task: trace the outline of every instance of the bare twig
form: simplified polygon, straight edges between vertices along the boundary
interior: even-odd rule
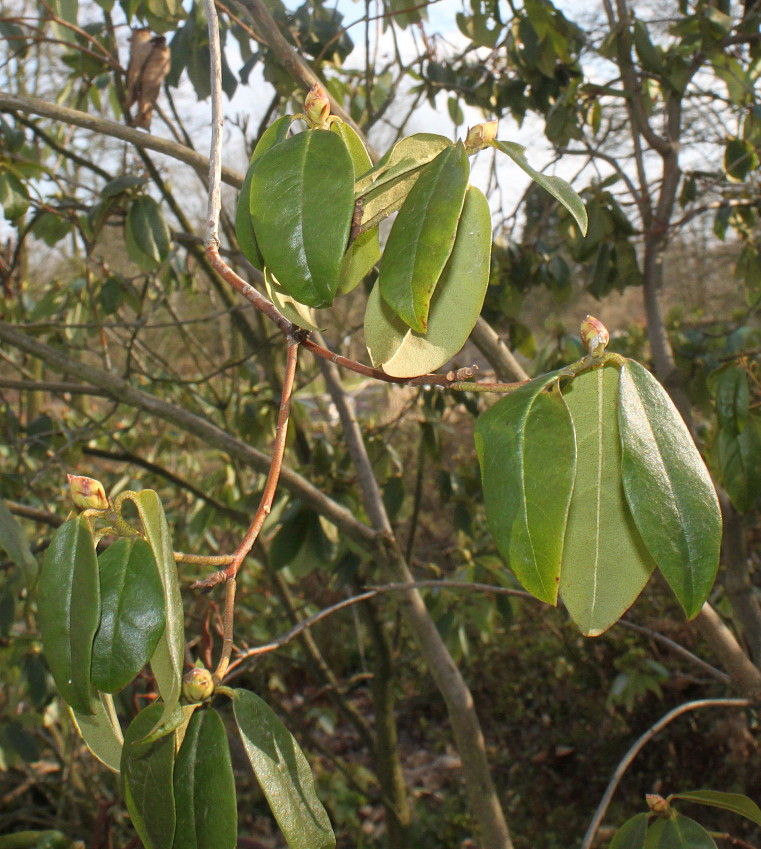
[[[627,769],[645,745],[664,728],[674,720],[685,713],[705,707],[748,707],[752,702],[746,699],[716,698],[691,701],[678,706],[667,713],[636,740],[619,763],[600,802],[584,838],[581,849],[591,849],[595,836],[604,817],[613,795]]]

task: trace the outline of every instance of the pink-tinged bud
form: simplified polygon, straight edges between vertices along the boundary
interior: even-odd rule
[[[67,477],[69,485],[71,497],[75,505],[82,509],[86,509],[105,510],[109,509],[109,503],[105,493],[103,485],[98,481],[89,477],[68,474]]]
[[[498,120],[477,124],[469,129],[464,143],[466,150],[469,154],[477,152],[488,146],[496,137],[498,126]]]
[[[595,357],[601,356],[605,349],[610,339],[608,330],[598,319],[588,314],[581,324],[581,339],[589,354]]]
[[[646,794],[646,801],[649,808],[653,813],[664,814],[670,811],[670,806],[666,799],[657,794]]]
[[[327,94],[319,83],[315,83],[306,96],[304,105],[307,118],[312,128],[323,127],[330,113],[330,102]]]
[[[183,678],[183,694],[188,701],[192,703],[200,702],[208,698],[214,693],[215,687],[211,672],[204,668],[194,668],[187,673]]]

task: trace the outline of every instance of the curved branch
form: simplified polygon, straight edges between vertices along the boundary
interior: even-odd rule
[[[173,141],[122,125],[116,122],[43,100],[39,98],[0,91],[0,110],[17,110],[25,113],[48,118],[66,124],[72,124],[94,132],[128,142],[139,148],[147,148],[186,163],[205,176],[209,166],[208,158],[185,146]],[[222,180],[232,186],[240,189],[245,176],[228,168],[222,168]]]

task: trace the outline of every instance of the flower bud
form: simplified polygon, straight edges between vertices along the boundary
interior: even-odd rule
[[[598,319],[588,314],[581,324],[581,339],[589,354],[595,357],[600,357],[603,353],[610,339],[608,330]]]
[[[200,702],[208,698],[214,693],[215,687],[211,672],[204,668],[200,667],[190,670],[183,678],[183,694],[188,701],[192,703]]]
[[[498,126],[498,120],[491,120],[493,121],[481,123],[469,128],[465,141],[465,146],[466,150],[469,154],[474,153],[488,146],[496,137]]]
[[[653,813],[662,814],[667,813],[670,809],[669,802],[661,796],[657,794],[646,794],[646,801],[649,808]]]
[[[315,83],[307,94],[304,103],[305,113],[311,127],[323,127],[330,113],[330,102],[327,94],[319,83]]]
[[[68,474],[67,477],[70,490],[70,494],[75,505],[82,509],[108,510],[109,503],[105,493],[103,485],[98,481],[89,477]]]

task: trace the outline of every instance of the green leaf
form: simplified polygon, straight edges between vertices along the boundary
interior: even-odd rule
[[[119,774],[123,741],[123,737],[114,708],[111,696],[107,695],[101,695],[100,699],[93,702],[93,715],[82,714],[71,708],[69,709],[76,728],[91,753],[110,770]]]
[[[238,688],[234,693],[233,705],[235,717],[247,756],[281,830],[291,849],[332,849],[336,841],[326,812],[316,795],[310,767],[297,742],[274,713],[258,696]]]
[[[233,849],[237,844],[237,814],[236,793],[229,748],[224,725],[218,713],[212,709],[202,709],[195,712],[191,718],[176,760],[174,772],[174,790],[177,813],[177,822],[173,845],[174,849]]]
[[[648,549],[690,619],[697,615],[711,590],[718,569],[722,531],[721,511],[710,476],[679,413],[660,384],[638,363],[628,359],[621,368],[619,386],[619,423],[622,451],[622,475],[627,501],[638,530]]]
[[[362,230],[367,230],[378,224],[381,220],[400,208],[412,187],[421,175],[423,167],[434,159],[439,153],[453,146],[452,142],[443,135],[420,133],[401,139],[391,149],[377,164],[358,179],[355,188],[355,197],[362,200],[363,205],[361,219]]]
[[[38,584],[38,602],[39,624],[48,665],[58,688],[66,702],[82,714],[93,714],[91,674],[92,643],[100,618],[100,604],[98,570],[94,539],[87,519],[80,515],[65,522],[54,534],[46,553]]]
[[[388,374],[399,377],[411,377],[432,372],[448,361],[463,347],[480,314],[489,281],[492,237],[490,209],[485,197],[477,188],[470,186],[467,191],[453,249],[433,293],[429,308],[427,333],[423,334],[411,329],[394,313],[381,296],[379,282],[375,285],[368,299],[364,322],[365,340],[374,366],[383,368]]]
[[[351,241],[341,263],[340,278],[337,294],[342,295],[352,291],[372,269],[380,257],[381,252],[377,227],[360,234]],[[343,139],[353,163],[355,180],[372,167],[372,161],[361,139],[350,125],[337,121],[331,125],[331,130]]]
[[[648,821],[648,813],[640,813],[631,818],[618,829],[608,848],[609,849],[644,849],[646,837]]]
[[[254,232],[250,206],[250,187],[254,168],[258,160],[270,149],[285,139],[292,123],[294,116],[286,115],[278,119],[269,126],[261,136],[252,153],[248,169],[240,193],[236,210],[235,222],[236,238],[244,255],[254,267],[261,270],[264,265]]]
[[[23,216],[29,206],[29,199],[27,191],[23,183],[11,172],[0,173],[0,204],[8,221],[13,222]]]
[[[147,541],[152,550],[158,569],[163,589],[165,626],[150,662],[164,704],[163,713],[156,725],[167,719],[177,704],[181,693],[184,658],[184,614],[170,532],[161,502],[156,492],[152,490],[144,490],[137,493],[129,493],[128,497],[137,507]]]
[[[480,463],[488,526],[500,553],[523,586],[537,598],[551,604],[556,603],[566,527],[576,465],[576,447],[572,420],[557,386],[550,392],[544,390],[558,379],[556,372],[535,379],[501,399],[478,418],[475,428],[475,442]]]
[[[267,296],[273,304],[285,317],[298,326],[309,330],[316,331],[323,329],[318,324],[319,319],[317,313],[310,307],[304,305],[292,298],[285,292],[269,269],[265,266],[263,277],[264,288]]]
[[[165,626],[163,586],[152,550],[141,538],[117,539],[99,558],[101,601],[101,623],[93,644],[92,677],[94,685],[106,693],[115,693],[129,684],[152,656]]]
[[[734,182],[743,182],[747,176],[759,167],[759,155],[754,145],[749,141],[738,138],[732,138],[726,143],[724,158],[724,169],[729,179]]]
[[[582,234],[586,233],[588,223],[586,210],[581,199],[574,189],[564,180],[558,177],[544,175],[531,167],[525,155],[526,148],[514,142],[502,141],[495,141],[494,146],[507,155],[538,184],[544,188],[564,206],[571,214],[581,230]]]
[[[125,243],[129,257],[142,271],[150,272],[158,268],[168,255],[170,244],[170,234],[157,202],[149,196],[139,196],[133,200],[127,212],[125,224]]]
[[[750,400],[750,394],[746,370],[735,365],[721,370],[717,377],[715,395],[717,412],[720,426],[729,433],[738,434],[742,429],[748,416]]]
[[[301,303],[314,307],[330,306],[339,284],[341,264],[347,246],[354,208],[353,187],[353,165],[345,144],[339,136],[327,130],[309,130],[279,143],[262,156],[252,174],[250,201],[254,228],[264,260],[287,293]]]
[[[146,742],[145,737],[161,720],[165,706],[157,702],[144,709],[132,721],[126,731],[120,764],[123,790],[127,808],[134,827],[146,849],[171,849],[176,825],[176,811],[173,784],[173,776],[175,757],[175,744],[174,735],[165,736],[156,741]]]
[[[23,530],[11,513],[4,501],[0,498],[0,545],[7,553],[10,558],[22,571],[25,587],[32,589],[37,578],[38,568],[37,562],[30,549]]]
[[[580,374],[564,390],[564,397],[572,418],[576,435],[577,455],[576,473],[561,566],[560,596],[566,605],[573,620],[586,636],[597,636],[613,625],[633,603],[645,585],[655,566],[638,532],[626,500],[622,478],[622,463],[617,408],[619,373],[615,367],[602,367]]]
[[[651,825],[648,831],[646,843],[646,849],[717,849],[715,842],[707,831],[700,824],[689,818],[677,813],[676,817],[660,819]]]
[[[635,20],[633,28],[634,44],[636,52],[644,69],[657,75],[663,74],[664,69],[663,59],[661,49],[655,46],[651,40],[647,27],[641,20]]]
[[[670,795],[668,800],[679,799],[718,808],[738,814],[753,822],[761,827],[761,808],[746,795],[710,790],[689,791]]]
[[[726,490],[734,507],[742,513],[752,509],[761,494],[761,422],[757,416],[750,415],[739,435],[720,429],[718,435],[718,447],[717,456],[722,485]]]
[[[453,248],[470,174],[469,161],[462,142],[447,148],[426,166],[407,196],[391,229],[379,267],[378,285],[383,299],[408,326],[421,333],[426,333],[431,297]]]

